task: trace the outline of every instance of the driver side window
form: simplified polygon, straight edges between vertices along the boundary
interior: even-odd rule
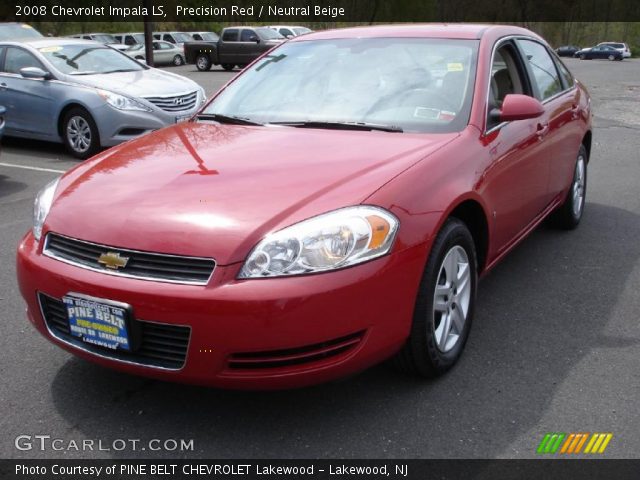
[[[506,43],[495,51],[491,68],[491,74],[487,114],[488,112],[487,125],[487,130],[497,126],[500,122],[491,116],[491,110],[501,108],[505,98],[509,94],[526,94],[525,85],[523,80],[522,69],[518,62],[514,47],[511,43]]]
[[[9,47],[6,53],[4,69],[5,72],[10,73],[19,74],[21,69],[27,67],[35,67],[44,69],[44,67],[40,61],[35,58],[32,54],[20,48],[14,47]]]

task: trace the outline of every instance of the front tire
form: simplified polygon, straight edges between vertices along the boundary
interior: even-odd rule
[[[396,365],[403,371],[429,378],[444,374],[455,364],[461,355],[469,334],[474,312],[477,283],[477,259],[473,237],[464,223],[456,218],[449,218],[434,241],[423,275],[418,292],[410,335],[406,343],[395,359]]]
[[[573,179],[565,200],[563,204],[556,212],[556,223],[561,228],[569,230],[575,229],[579,224],[583,215],[585,205],[587,186],[587,164],[588,156],[585,146],[581,144],[576,160],[574,171]]]
[[[96,153],[100,147],[99,133],[96,125],[90,113],[85,108],[77,107],[68,111],[65,115],[62,122],[62,132],[65,145],[68,151],[77,158],[82,159],[87,159]]]
[[[199,71],[207,71],[211,69],[212,64],[210,59],[208,55],[200,53],[196,58],[196,66]]]
[[[609,61],[614,61],[616,59],[614,55],[609,55],[608,58]]]
[[[586,55],[585,54],[581,54],[579,57],[580,60],[584,60],[586,59]]]

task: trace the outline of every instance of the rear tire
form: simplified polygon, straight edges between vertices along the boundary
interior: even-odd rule
[[[555,213],[555,222],[558,227],[563,229],[570,230],[575,229],[579,224],[583,215],[586,200],[587,182],[587,166],[588,156],[585,146],[581,144],[576,160],[574,171],[573,180],[563,204]]]
[[[585,60],[586,58],[587,57],[583,54],[582,53],[579,57],[580,60]]]
[[[616,59],[614,55],[609,55],[608,58],[609,61],[614,61]]]
[[[176,66],[180,66],[184,64],[184,61],[181,55],[175,55],[173,59],[173,65]]]
[[[203,53],[197,55],[195,63],[196,63],[196,66],[199,71],[207,71],[211,69],[212,64],[210,59],[208,55]]]
[[[65,146],[70,153],[77,158],[82,159],[87,159],[96,153],[100,148],[100,142],[98,128],[90,113],[85,109],[81,107],[74,107],[67,112],[62,121],[62,134]]]
[[[233,64],[221,64],[222,68],[227,71],[232,71],[234,69],[235,65]]]
[[[477,262],[473,237],[464,223],[456,218],[450,218],[446,222],[434,241],[419,287],[410,334],[403,348],[394,359],[397,367],[402,371],[429,378],[444,374],[457,362],[464,348],[470,330],[474,312],[477,283]]]

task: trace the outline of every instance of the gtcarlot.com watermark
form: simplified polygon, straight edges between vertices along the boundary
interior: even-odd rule
[[[155,439],[145,440],[129,438],[117,438],[112,440],[94,439],[66,439],[54,437],[50,435],[30,435],[24,434],[16,437],[14,443],[16,449],[22,451],[37,451],[41,452],[60,451],[76,451],[80,452],[93,451],[103,451],[107,452],[118,451],[159,451],[182,452],[194,451],[194,439]]]

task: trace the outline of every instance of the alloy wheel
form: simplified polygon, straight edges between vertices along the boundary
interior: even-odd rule
[[[573,214],[575,218],[579,218],[581,215],[584,203],[585,189],[585,159],[583,155],[579,155],[577,159],[574,176],[574,181],[572,187],[572,200]]]
[[[73,116],[68,120],[66,131],[69,144],[73,150],[79,153],[84,153],[90,148],[92,140],[91,129],[87,121],[81,116]]]
[[[469,309],[471,297],[471,271],[467,253],[461,246],[457,245],[449,250],[442,261],[434,294],[433,311],[433,325],[435,338],[438,349],[443,352],[447,352],[454,348],[463,332]]]

